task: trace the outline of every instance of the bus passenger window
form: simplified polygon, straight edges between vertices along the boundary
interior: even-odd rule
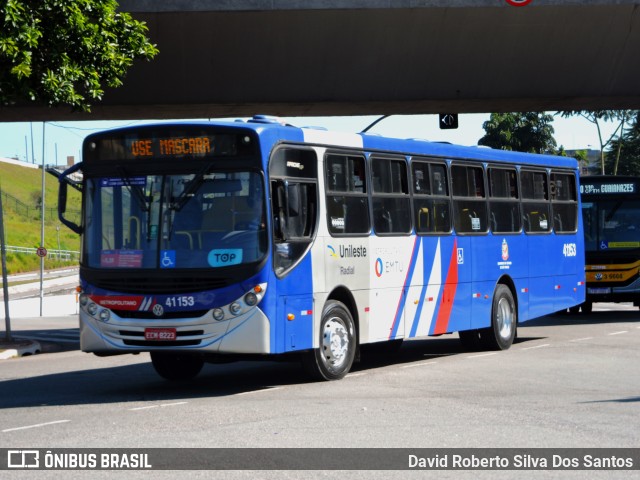
[[[454,165],[451,167],[452,181],[452,187],[454,211],[454,224],[455,228],[458,233],[486,233],[488,229],[487,214],[487,205],[484,184],[484,169],[478,166],[464,165]]]
[[[520,213],[520,209],[517,180],[517,173],[515,169],[499,168],[492,168],[489,171],[490,207],[490,226],[492,231],[498,233],[515,233],[520,232],[522,224],[522,217]]]
[[[373,158],[371,162],[373,183],[372,202],[374,231],[379,234],[407,234],[411,232],[412,224],[408,186],[408,179],[405,159]]]
[[[526,233],[550,233],[552,225],[551,220],[547,181],[547,173],[543,171],[531,171],[522,169],[520,173],[522,192],[522,209],[524,228]]]
[[[433,233],[447,233],[451,232],[450,209],[447,182],[446,165],[425,161],[421,159],[413,158],[411,166],[413,193],[413,206],[415,230],[418,235]]]
[[[363,156],[336,154],[327,154],[325,161],[326,165],[326,188],[327,224],[331,235],[368,235],[370,230],[369,219],[369,207],[366,184],[365,161]]]
[[[552,203],[554,231],[561,233],[572,233],[576,231],[577,227],[577,216],[578,212],[577,203],[577,195],[575,175],[572,173],[559,173],[551,171],[551,181],[555,188],[552,192]]]

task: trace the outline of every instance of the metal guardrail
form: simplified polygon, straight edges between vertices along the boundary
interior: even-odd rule
[[[63,260],[70,260],[75,258],[79,258],[80,253],[78,251],[62,250],[47,250],[47,256],[58,259]],[[5,247],[7,253],[15,253],[30,254],[37,255],[37,248],[13,246],[7,245]]]
[[[11,209],[18,215],[29,218],[38,218],[41,214],[41,209],[39,206],[29,205],[23,202],[14,196],[4,191],[0,192],[3,197],[3,203],[5,207]],[[57,206],[56,208],[45,208],[45,218],[52,220],[57,220],[58,216]],[[80,210],[68,210],[66,216],[72,219],[80,217]]]

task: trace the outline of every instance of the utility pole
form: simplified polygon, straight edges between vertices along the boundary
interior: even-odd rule
[[[41,190],[42,194],[41,205],[41,239],[40,246],[44,248],[45,230],[45,122],[43,122],[42,154],[42,171],[41,180],[42,186]],[[40,317],[43,317],[43,308],[44,288],[43,284],[44,270],[44,255],[40,257]]]
[[[8,280],[6,262],[6,255],[5,238],[4,227],[3,210],[1,188],[0,191],[0,250],[2,273],[3,295],[6,330],[5,338],[7,342],[11,342],[12,340],[10,319],[9,310],[9,303]]]

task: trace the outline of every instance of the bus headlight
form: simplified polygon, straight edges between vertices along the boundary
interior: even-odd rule
[[[229,307],[229,311],[234,315],[236,316],[240,314],[242,312],[242,308],[240,304],[237,302],[232,302]]]
[[[229,320],[230,319],[245,314],[257,305],[258,305],[264,296],[267,284],[263,282],[263,284],[256,285],[242,296],[229,304],[221,307],[217,307],[212,310],[212,316],[217,321]]]
[[[249,306],[254,306],[257,304],[258,300],[257,296],[254,292],[250,292],[245,295],[244,299],[245,303]]]
[[[86,294],[85,293],[81,293],[79,297],[79,302],[82,307],[86,306],[89,301],[89,296]]]
[[[110,311],[107,309],[101,309],[99,313],[99,319],[104,322],[108,322],[110,318]]]
[[[98,308],[97,304],[96,304],[92,302],[87,305],[87,311],[91,316],[95,316],[97,312]]]

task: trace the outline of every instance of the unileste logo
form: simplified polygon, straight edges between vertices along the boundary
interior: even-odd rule
[[[532,0],[506,0],[509,5],[518,7],[523,6],[525,6],[532,2]]]
[[[367,251],[366,247],[359,245],[340,245],[338,253],[333,246],[329,245],[328,244],[328,248],[332,257],[336,258],[340,257],[341,258],[361,258],[367,256]]]

